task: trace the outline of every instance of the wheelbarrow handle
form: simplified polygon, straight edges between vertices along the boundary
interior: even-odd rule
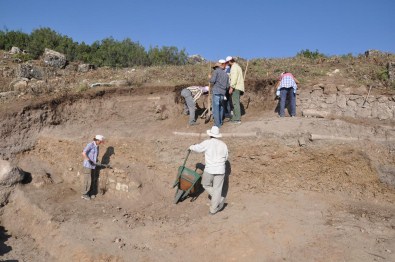
[[[189,148],[187,151],[187,154],[183,164],[184,167],[185,165],[187,160],[191,152],[191,151]]]

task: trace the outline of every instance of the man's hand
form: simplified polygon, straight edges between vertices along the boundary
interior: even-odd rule
[[[232,94],[233,92],[233,88],[231,86],[229,89],[229,94]]]

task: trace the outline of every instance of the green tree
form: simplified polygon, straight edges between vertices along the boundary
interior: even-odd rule
[[[167,64],[176,65],[182,65],[186,64],[187,60],[187,55],[184,49],[178,52],[178,48],[172,46],[170,47],[163,46],[165,47],[160,48],[156,46],[157,47],[151,47],[148,52],[148,57],[152,65],[163,65]]]
[[[11,31],[5,30],[7,31],[0,31],[0,49],[9,51],[13,46],[19,47],[21,49],[26,49],[28,45],[29,41],[29,35],[20,31]]]
[[[45,48],[53,49],[54,50],[58,47],[59,47],[62,40],[62,36],[56,32],[49,28],[41,28],[33,31],[30,36],[30,41],[28,47],[28,51],[32,54],[34,58],[37,58],[44,53]]]
[[[75,60],[78,60],[83,62],[86,63],[91,61],[92,55],[91,47],[83,42],[82,43],[77,45],[76,48],[76,55]]]
[[[72,61],[76,60],[77,56],[78,56],[77,51],[77,49],[78,43],[73,41],[72,39],[66,36],[61,36],[59,40],[59,42],[58,46],[55,47],[55,50],[66,55],[66,59]]]

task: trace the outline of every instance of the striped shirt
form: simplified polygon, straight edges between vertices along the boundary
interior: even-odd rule
[[[208,92],[209,90],[207,86],[202,87],[200,86],[191,86],[186,88],[190,91],[191,91],[192,97],[193,95],[193,100],[196,102],[204,92]]]

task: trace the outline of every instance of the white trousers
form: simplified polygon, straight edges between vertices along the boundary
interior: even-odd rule
[[[220,196],[222,195],[222,190],[224,182],[225,174],[210,174],[204,171],[202,178],[202,185],[203,187],[211,197],[211,201],[210,210],[211,213],[216,213],[218,210],[218,205],[219,205],[221,201],[223,201],[224,197]]]

